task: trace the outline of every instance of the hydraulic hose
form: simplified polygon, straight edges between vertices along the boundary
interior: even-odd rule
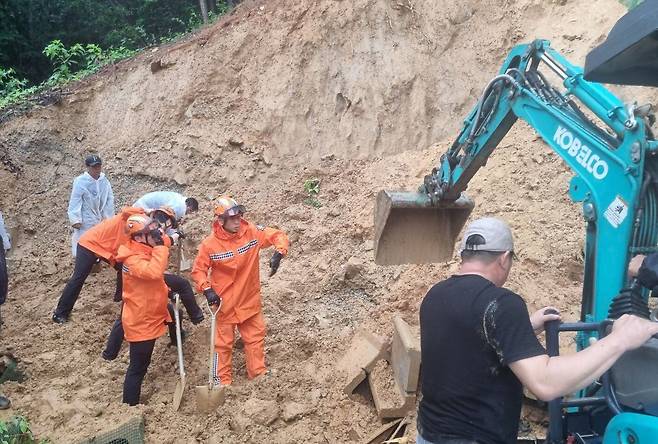
[[[480,117],[484,104],[490,93],[493,87],[496,83],[500,81],[505,80],[512,84],[516,89],[520,88],[519,83],[511,76],[507,74],[502,74],[496,76],[488,83],[483,92],[483,93],[478,101],[478,103],[473,125],[472,125],[467,141],[470,143],[473,139],[476,132],[479,128],[480,121]]]

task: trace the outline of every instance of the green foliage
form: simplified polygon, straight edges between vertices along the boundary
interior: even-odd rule
[[[36,440],[33,435],[28,422],[26,418],[21,416],[16,416],[7,421],[7,422],[0,420],[0,444],[46,444],[50,442],[46,440]]]
[[[0,66],[0,109],[1,109],[8,105],[21,100],[36,91],[35,87],[26,88],[28,81],[25,79],[20,79],[16,77],[16,72],[12,69],[5,69]]]
[[[304,181],[303,186],[304,190],[308,197],[304,201],[305,204],[312,206],[316,208],[321,208],[322,204],[317,197],[320,192],[320,179],[315,178],[311,178]]]
[[[620,2],[630,10],[634,8],[644,1],[642,0],[620,0]]]
[[[200,26],[202,22],[198,9],[198,0],[0,0],[0,109],[54,86],[81,78],[97,71],[103,66],[134,55],[140,48],[172,41]],[[208,0],[209,20],[213,21],[229,10],[226,0]]]
[[[86,49],[79,43],[75,44],[67,49],[60,40],[54,40],[44,48],[43,52],[51,61],[55,66],[53,73],[47,81],[50,84],[56,84],[69,80],[73,77],[74,67],[86,59]]]
[[[57,55],[64,55],[62,48],[70,52],[79,49],[74,46],[78,44],[89,54],[87,45],[94,44],[107,52],[112,48],[135,50],[169,41],[198,27],[201,23],[198,0],[4,0],[0,0],[0,66],[15,69],[18,78],[27,78],[31,84],[38,84],[52,76],[51,66],[55,61],[41,51],[53,41],[61,41],[61,46],[52,48]],[[208,0],[209,16],[214,19],[228,10],[226,0]],[[80,68],[73,61],[81,62],[73,54],[67,69],[75,71]],[[58,77],[66,77],[66,59],[58,61],[57,65],[63,68]]]
[[[27,79],[19,79],[12,68],[6,69],[0,68],[0,109],[24,100],[30,96],[57,85],[80,79],[93,73],[106,65],[134,55],[136,51],[124,47],[112,48],[105,50],[95,44],[75,44],[68,48],[59,40],[54,40],[44,48],[43,53],[54,65],[53,72],[49,78],[37,86],[27,87],[28,83]]]
[[[75,44],[68,48],[59,40],[54,40],[47,45],[43,52],[54,64],[54,69],[53,73],[46,82],[46,85],[55,85],[79,79],[95,72],[105,65],[130,56],[134,55],[136,51],[127,49],[123,47],[115,48],[111,48],[105,52],[101,47],[95,44]]]
[[[35,94],[56,86],[80,79],[97,71],[105,65],[133,56],[140,48],[172,41],[202,25],[198,0],[0,0],[0,109],[24,100]],[[208,0],[209,20],[214,21],[228,11],[227,0]]]
[[[24,89],[27,84],[27,79],[18,79],[15,72],[12,68],[6,69],[0,68],[0,97],[4,97],[17,94]]]

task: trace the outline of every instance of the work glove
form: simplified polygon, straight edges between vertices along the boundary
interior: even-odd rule
[[[218,305],[221,303],[221,299],[217,293],[211,288],[209,288],[203,291],[203,292],[207,300],[210,305]]]
[[[199,309],[197,313],[193,316],[190,316],[190,319],[193,325],[197,325],[203,321],[204,320],[204,316],[203,311]]]
[[[651,289],[658,286],[658,254],[653,253],[646,256],[642,262],[637,274],[637,278],[642,285],[647,288]]]
[[[156,246],[160,246],[164,245],[164,240],[162,236],[162,234],[159,229],[155,228],[157,229],[152,229],[149,233],[153,240],[156,245]]]
[[[283,254],[277,251],[274,254],[270,260],[270,272],[269,277],[273,276],[277,271],[280,265],[280,262],[283,257]]]
[[[179,237],[178,233],[174,233],[167,235],[169,237],[171,246],[172,245],[175,245],[179,238]]]

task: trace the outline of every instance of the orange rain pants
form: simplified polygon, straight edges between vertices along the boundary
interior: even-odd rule
[[[266,327],[261,311],[238,324],[220,322],[218,326],[215,338],[215,367],[216,381],[224,385],[229,385],[232,381],[232,358],[235,327],[239,331],[244,345],[247,373],[250,380],[266,372],[265,360],[264,343],[266,332]]]

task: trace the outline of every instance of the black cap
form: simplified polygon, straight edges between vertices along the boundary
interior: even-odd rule
[[[102,164],[102,160],[99,156],[95,154],[91,154],[86,157],[85,161],[85,165],[88,166],[93,166],[100,165]]]

